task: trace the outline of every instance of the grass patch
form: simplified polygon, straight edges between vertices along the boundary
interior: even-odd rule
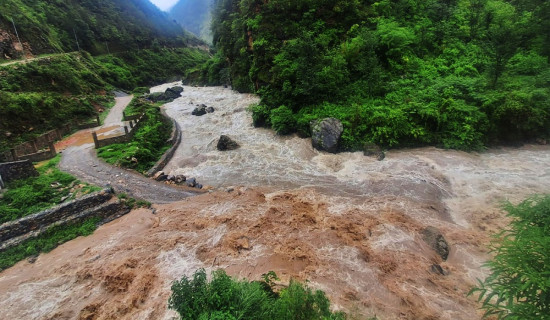
[[[37,255],[43,252],[49,252],[61,244],[80,236],[87,236],[93,233],[101,219],[97,218],[90,218],[81,223],[70,225],[50,227],[45,233],[35,238],[29,239],[18,245],[8,249],[0,253],[0,270],[6,269],[12,266],[18,262],[30,256]]]
[[[69,196],[69,199],[74,199],[76,195],[87,194],[94,191],[100,191],[99,187],[83,184],[85,187],[79,188],[80,183],[77,179],[70,175],[61,171],[56,167],[60,160],[59,155],[40,166],[37,169],[41,176],[31,178],[13,181],[7,184],[7,191],[3,193],[3,197],[0,200],[0,223],[14,220],[52,207],[60,203],[62,198]]]
[[[128,143],[114,144],[100,148],[97,152],[98,156],[108,163],[114,165],[126,168],[130,168],[140,172],[145,172],[151,168],[158,160],[171,146],[166,142],[170,138],[171,130],[171,123],[167,121],[160,113],[160,109],[156,106],[139,98],[135,98],[130,105],[127,115],[145,112],[147,117],[142,120],[143,122],[137,130],[132,141]]]

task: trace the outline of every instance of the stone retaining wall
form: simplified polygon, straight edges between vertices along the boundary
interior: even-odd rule
[[[0,163],[0,174],[1,178],[5,183],[9,182],[13,180],[23,179],[31,177],[38,176],[39,174],[32,164],[30,160],[22,160],[24,161],[19,161],[3,163]]]
[[[168,142],[173,146],[168,150],[167,150],[157,163],[147,172],[147,176],[152,176],[157,172],[162,170],[168,163],[172,158],[175,152],[181,143],[182,137],[181,129],[178,123],[167,115],[164,109],[161,109],[161,113],[167,120],[171,121],[173,126],[171,136]]]
[[[106,146],[119,143],[126,143],[130,141],[134,137],[135,133],[141,126],[143,122],[146,118],[146,114],[142,114],[137,120],[130,120],[130,129],[125,125],[125,134],[114,137],[102,139],[98,138],[96,133],[92,131],[92,138],[93,136],[94,144],[96,149]]]
[[[131,211],[126,205],[118,200],[113,200],[113,191],[105,188],[105,190],[87,195],[79,199],[74,200],[26,217],[0,225],[0,251],[20,243],[25,240],[39,235],[47,230],[50,226],[62,225],[79,222],[92,217],[98,217],[106,221],[110,221]]]
[[[54,130],[49,131],[37,137],[32,140],[18,145],[12,148],[11,150],[0,153],[0,161],[5,161],[5,162],[22,160],[27,159],[38,159],[33,161],[41,161],[50,159],[55,155],[55,151],[52,152],[51,146],[54,141],[61,140],[63,136],[73,131],[73,129],[86,129],[95,127],[100,125],[100,120],[98,115],[96,118],[96,123],[80,124],[78,122],[74,121]],[[45,151],[42,149],[50,149]]]

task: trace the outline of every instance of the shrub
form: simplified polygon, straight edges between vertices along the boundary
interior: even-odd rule
[[[272,127],[278,134],[283,135],[291,133],[295,129],[296,121],[293,114],[292,110],[288,107],[284,105],[270,111],[270,120]]]
[[[485,316],[495,315],[499,319],[550,319],[550,195],[533,197],[516,206],[508,204],[505,208],[513,219],[509,227],[495,236],[495,241],[492,245],[492,250],[496,256],[486,264],[491,270],[491,274],[484,282],[480,282],[478,287],[473,289],[470,293],[479,293],[479,301],[482,301],[482,307],[485,311]]]
[[[231,278],[223,270],[213,271],[212,280],[208,283],[206,272],[202,269],[196,272],[191,279],[184,277],[179,281],[175,281],[172,286],[172,294],[169,300],[169,307],[179,313],[181,319],[193,320],[198,319],[210,320],[219,319],[271,319],[275,320],[280,319],[345,319],[345,315],[341,313],[333,313],[329,311],[330,304],[323,292],[318,290],[314,292],[309,288],[295,281],[291,281],[290,286],[279,293],[273,291],[273,280],[277,277],[272,271],[264,276],[264,281],[238,281]]]

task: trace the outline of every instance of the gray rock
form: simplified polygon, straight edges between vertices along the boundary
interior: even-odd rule
[[[217,144],[217,149],[220,151],[225,151],[238,149],[240,147],[238,143],[232,140],[232,139],[225,135],[221,135],[219,140]]]
[[[341,122],[337,119],[333,118],[327,118],[320,120],[313,120],[310,124],[311,131],[312,135],[312,143],[313,147],[319,150],[335,153],[339,150],[339,142],[341,135],[343,131],[343,126]]]
[[[431,268],[431,272],[442,275],[448,275],[448,272],[444,270],[441,266],[442,265],[436,264],[432,264]]]
[[[175,181],[175,176],[173,175],[168,175],[167,178],[168,181]]]
[[[207,113],[212,113],[216,110],[214,108],[210,106],[211,107],[208,107],[205,109]]]
[[[195,187],[197,183],[195,178],[191,178],[186,180],[186,185],[189,187]]]
[[[449,246],[446,240],[440,231],[436,228],[431,226],[422,230],[421,232],[423,239],[430,247],[436,251],[436,252],[444,261],[447,260],[450,250]]]
[[[186,181],[186,177],[183,175],[176,175],[175,180],[176,183],[180,184]]]
[[[160,176],[165,175],[164,171],[158,171],[158,173],[157,171],[153,177],[154,180],[155,178],[155,180],[160,177]]]
[[[200,106],[196,108],[192,111],[192,115],[198,116],[202,116],[206,114],[207,113],[206,108],[208,108],[204,105],[200,105]]]
[[[160,182],[167,181],[168,179],[168,175],[163,174],[163,175],[158,176],[155,180]]]
[[[196,183],[195,188],[200,189],[204,188],[203,187],[203,185],[201,184],[197,184]]]

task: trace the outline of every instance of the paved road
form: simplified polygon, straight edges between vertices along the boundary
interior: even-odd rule
[[[109,184],[114,188],[116,192],[123,192],[135,198],[142,199],[154,203],[167,203],[181,200],[199,193],[179,186],[169,185],[152,180],[136,172],[112,166],[97,158],[93,143],[91,143],[91,130],[87,130],[81,131],[64,140],[70,141],[69,145],[66,149],[62,151],[62,158],[59,165],[60,169],[69,173],[81,180],[95,185],[102,186]],[[114,113],[115,115],[108,114],[109,124],[105,124],[111,128],[115,126],[113,130],[117,130],[116,126],[122,124],[122,110],[131,102],[131,97],[116,97],[116,105],[111,109],[110,113]],[[62,141],[60,145],[68,145]]]

